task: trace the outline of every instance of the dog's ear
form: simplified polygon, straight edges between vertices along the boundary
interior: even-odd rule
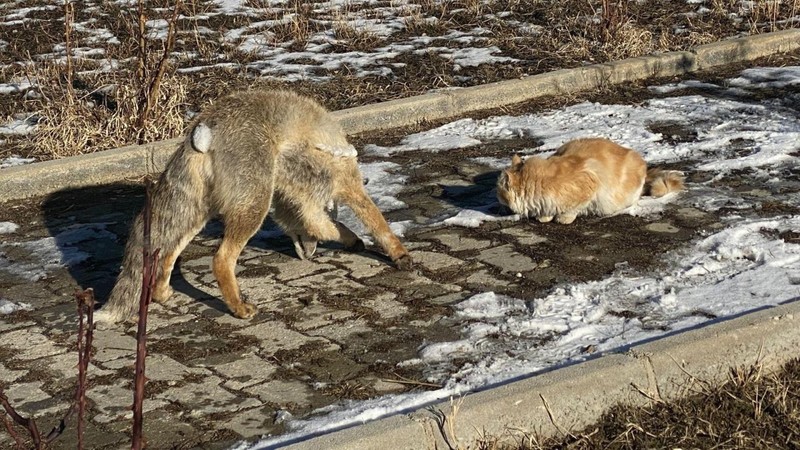
[[[523,165],[523,161],[521,158],[518,154],[514,154],[512,157],[512,169],[516,169]]]
[[[509,189],[516,184],[516,181],[519,176],[519,171],[515,167],[511,167],[502,171],[498,179],[498,186],[504,189]]]
[[[498,182],[497,185],[499,188],[506,189],[508,188],[508,184],[509,170],[502,170],[498,178]]]

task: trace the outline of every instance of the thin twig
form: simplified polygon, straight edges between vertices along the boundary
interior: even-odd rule
[[[401,379],[392,379],[382,378],[381,381],[400,384],[413,385],[431,387],[438,388],[442,388],[442,385],[438,384],[419,381],[398,376],[400,375],[394,374]]]
[[[691,380],[700,384],[707,387],[711,387],[711,383],[709,381],[701,379],[690,373],[670,354],[668,352],[668,355],[683,373],[688,376]]]
[[[65,30],[64,35],[65,39],[66,77],[66,82],[67,100],[70,105],[74,104],[75,96],[73,86],[72,36],[72,32],[74,20],[74,5],[71,0],[64,0],[64,8]]]
[[[564,436],[572,436],[572,434],[567,431],[557,423],[552,412],[548,402],[541,392],[539,395],[542,401],[549,418],[551,422],[558,431]]]
[[[146,201],[143,215],[144,225],[143,266],[142,288],[139,305],[137,335],[137,353],[135,365],[133,412],[133,424],[132,449],[139,450],[143,448],[143,405],[145,386],[146,332],[148,307],[152,299],[152,293],[156,279],[159,248],[152,252],[151,243],[151,215],[152,185],[148,183]]]
[[[139,24],[138,38],[139,56],[137,75],[139,79],[139,106],[136,124],[139,134],[138,138],[139,144],[144,143],[147,125],[151,114],[159,95],[161,83],[169,61],[169,57],[175,43],[177,19],[183,4],[183,0],[177,0],[173,8],[172,14],[168,22],[168,30],[159,60],[152,71],[148,70],[150,52],[145,34],[145,28],[146,18],[143,5],[143,0],[139,0],[138,20]]]
[[[19,415],[9,402],[7,397],[2,389],[0,389],[0,402],[8,415],[10,417],[18,424],[28,430],[34,445],[34,449],[38,450],[42,448],[42,444],[41,435],[34,419],[32,418],[25,418]]]
[[[2,419],[5,427],[9,434],[15,441],[17,450],[21,450],[23,448],[23,444],[21,439],[15,431],[14,432],[13,426],[7,414],[2,414]]]
[[[654,395],[647,392],[641,388],[635,383],[632,382],[631,385],[634,389],[642,395],[654,402],[658,404],[662,404],[664,403],[663,399],[660,398],[660,394],[659,396],[654,396]]]

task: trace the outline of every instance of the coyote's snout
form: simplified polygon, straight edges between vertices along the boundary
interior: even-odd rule
[[[340,126],[325,109],[311,99],[286,91],[255,91],[233,94],[219,100],[196,118],[183,144],[172,157],[152,193],[152,247],[162,249],[153,299],[164,303],[171,295],[170,274],[181,251],[212,217],[219,216],[224,224],[224,237],[213,259],[213,270],[225,302],[235,316],[248,319],[255,314],[255,306],[243,301],[234,272],[236,262],[244,246],[261,226],[270,208],[274,205],[274,219],[292,238],[301,259],[313,255],[318,241],[337,241],[356,251],[363,249],[363,243],[350,229],[330,218],[328,204],[341,202],[349,206],[399,268],[410,269],[412,259],[364,189],[355,154]],[[134,222],[126,248],[121,272],[106,304],[95,316],[95,320],[114,322],[131,318],[137,309],[141,287],[143,218],[141,213]]]

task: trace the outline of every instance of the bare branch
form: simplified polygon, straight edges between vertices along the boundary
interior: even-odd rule
[[[159,248],[152,252],[151,241],[152,184],[148,183],[145,207],[143,215],[144,225],[143,269],[142,289],[139,306],[137,334],[137,353],[135,367],[133,413],[132,449],[137,450],[142,449],[144,444],[143,435],[143,406],[145,386],[146,333],[148,308],[152,298],[152,293],[155,283],[158,270],[158,263]]]
[[[74,103],[75,99],[75,96],[73,88],[73,71],[72,48],[72,32],[74,20],[74,5],[71,0],[64,0],[65,38],[66,75],[66,84],[67,100],[70,105]]]
[[[49,444],[62,434],[66,427],[67,422],[77,409],[78,413],[77,433],[79,450],[84,448],[83,436],[84,432],[86,395],[87,385],[86,378],[91,354],[93,334],[93,313],[95,302],[93,289],[89,288],[83,291],[76,291],[75,296],[78,308],[78,316],[79,320],[77,344],[78,358],[78,382],[73,402],[63,417],[45,438],[45,444]]]
[[[139,58],[137,71],[139,86],[139,106],[136,124],[139,135],[138,140],[140,144],[144,143],[146,134],[146,127],[159,96],[161,84],[169,62],[169,58],[175,43],[177,20],[179,14],[183,6],[183,0],[177,0],[172,10],[171,17],[167,20],[168,26],[167,34],[163,45],[161,54],[155,68],[149,70],[149,63],[150,51],[145,34],[146,17],[143,5],[143,0],[139,0],[139,29],[138,34]]]
[[[33,441],[34,448],[38,450],[43,448],[41,436],[35,421],[33,418],[25,418],[19,415],[9,402],[7,397],[2,389],[0,389],[0,403],[3,407],[8,415],[10,417],[19,425],[27,429],[29,432]]]
[[[3,423],[10,436],[15,440],[17,450],[21,450],[23,448],[23,444],[21,439],[13,429],[13,425],[10,420],[8,414],[2,414]]]

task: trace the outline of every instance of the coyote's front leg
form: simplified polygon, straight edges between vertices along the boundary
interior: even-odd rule
[[[352,209],[355,214],[362,222],[399,269],[404,270],[411,270],[413,263],[411,256],[395,234],[391,230],[383,215],[368,195],[364,188],[356,166],[356,176],[350,177],[347,188],[341,192],[340,199]]]

